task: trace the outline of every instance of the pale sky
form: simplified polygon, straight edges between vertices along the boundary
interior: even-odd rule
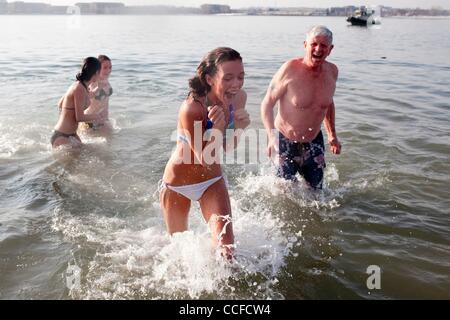
[[[377,0],[373,2],[369,1],[347,0],[121,0],[34,0],[21,0],[27,2],[40,2],[49,3],[53,5],[72,5],[78,2],[121,2],[127,5],[166,5],[183,6],[198,7],[202,4],[206,3],[223,4],[227,4],[234,8],[238,8],[255,6],[262,7],[287,7],[291,6],[296,7],[320,7],[325,8],[333,6],[360,5],[382,5],[400,8],[414,8],[418,7],[428,9],[434,6],[439,6],[445,9],[450,9],[450,0]],[[12,0],[8,0],[8,2],[15,2]]]

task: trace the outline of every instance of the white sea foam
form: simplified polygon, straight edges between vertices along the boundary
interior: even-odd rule
[[[331,163],[325,171],[325,190],[313,192],[304,182],[292,183],[275,176],[273,168],[262,166],[258,175],[243,172],[230,187],[230,195],[236,244],[234,261],[230,264],[214,252],[210,234],[196,202],[192,204],[189,231],[175,234],[171,237],[167,235],[156,191],[152,197],[140,197],[136,201],[144,201],[148,209],[148,216],[135,216],[131,213],[109,217],[103,216],[101,208],[93,212],[72,214],[70,209],[56,208],[53,220],[53,228],[64,235],[65,239],[83,248],[91,248],[93,253],[87,260],[78,262],[83,269],[81,287],[70,291],[72,298],[91,299],[115,299],[146,298],[152,299],[225,297],[238,299],[261,298],[278,299],[284,297],[277,289],[278,278],[285,276],[282,271],[289,256],[297,257],[296,247],[301,245],[309,218],[301,216],[304,209],[332,217],[333,209],[337,207],[348,192],[363,187],[340,182],[338,169]],[[100,183],[86,174],[77,173],[66,177],[73,184],[83,186],[84,193]],[[282,214],[275,205],[279,202],[295,204],[291,218]],[[302,225],[292,229],[292,217],[303,220]],[[109,197],[118,192],[106,187],[102,192]],[[91,165],[102,166],[101,161],[93,159]],[[338,187],[329,188],[330,183]]]
[[[278,177],[274,174],[275,168],[261,168],[257,174],[250,173],[238,178],[238,189],[243,191],[246,198],[257,197],[263,201],[266,200],[269,202],[278,199],[288,199],[295,203],[301,208],[334,208],[340,206],[339,201],[341,195],[328,187],[329,183],[339,181],[339,174],[337,169],[333,164],[325,170],[324,177],[324,186],[323,190],[317,191],[313,191],[300,176],[298,182],[294,183]]]
[[[95,213],[86,214],[75,216],[61,209],[54,210],[53,229],[63,234],[67,240],[84,247],[92,246],[96,252],[89,262],[81,266],[84,270],[81,289],[71,291],[72,297],[92,299],[105,298],[199,298],[211,296],[227,296],[231,298],[283,298],[274,288],[278,275],[299,239],[285,233],[283,222],[261,206],[253,211],[242,211],[239,207],[239,202],[232,199],[233,221],[236,242],[235,261],[230,264],[214,252],[206,223],[202,219],[197,205],[192,208],[190,230],[170,237],[166,233],[161,212],[155,212],[146,221],[142,221],[142,230],[136,225],[130,226],[125,219],[114,217],[102,217]]]
[[[45,126],[37,124],[31,124],[23,126],[11,125],[4,121],[0,122],[0,159],[6,159],[18,155],[29,153],[49,153],[51,150],[50,142],[45,140],[50,138],[49,129]]]

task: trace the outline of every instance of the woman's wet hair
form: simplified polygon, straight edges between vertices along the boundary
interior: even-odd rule
[[[218,69],[218,65],[223,62],[239,60],[242,61],[242,57],[240,55],[236,50],[226,47],[220,47],[211,51],[205,56],[197,67],[197,71],[195,76],[189,80],[190,93],[197,97],[201,97],[206,96],[211,89],[210,85],[206,82],[206,75],[213,77],[216,73]]]
[[[98,58],[92,57],[88,57],[83,60],[82,68],[81,66],[81,70],[76,76],[77,81],[82,81],[82,82],[91,80],[91,79],[101,68],[101,63]]]
[[[105,61],[111,61],[111,60],[108,56],[104,55],[99,55],[97,59],[102,63]]]

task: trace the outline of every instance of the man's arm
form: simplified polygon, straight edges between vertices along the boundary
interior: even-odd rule
[[[270,135],[271,130],[274,129],[274,120],[273,109],[277,101],[285,94],[286,90],[286,86],[284,82],[285,75],[288,63],[285,63],[277,72],[272,79],[270,83],[265,96],[261,104],[261,113],[262,121],[266,130]]]
[[[286,68],[287,70],[289,62],[287,62],[279,69],[272,79],[270,83],[269,87],[263,100],[261,104],[261,117],[269,139],[267,153],[270,158],[275,145],[274,122],[274,114],[273,110],[276,103],[287,91],[287,86],[285,80]]]
[[[324,121],[324,125],[327,132],[328,138],[328,142],[329,142],[332,153],[336,154],[340,154],[341,150],[341,145],[339,141],[338,140],[335,127],[335,108],[334,101],[329,105]]]

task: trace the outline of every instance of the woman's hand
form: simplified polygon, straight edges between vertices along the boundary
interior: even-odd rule
[[[223,107],[222,107],[218,105],[216,105],[208,107],[208,117],[213,123],[213,128],[222,131],[225,129],[225,118],[223,110]]]
[[[237,121],[238,123],[238,127],[241,129],[245,129],[250,123],[250,117],[248,113],[245,109],[241,108],[243,109],[238,109],[236,110],[234,115],[236,123]]]

